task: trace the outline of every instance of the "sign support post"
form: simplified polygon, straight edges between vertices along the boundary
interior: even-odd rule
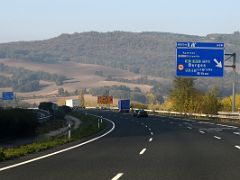
[[[226,62],[229,58],[233,57],[233,64],[231,65],[226,65],[223,67],[229,67],[233,68],[234,76],[232,87],[232,112],[235,112],[236,108],[236,53],[231,53],[233,54],[225,54],[225,56],[229,56],[230,57],[225,60]]]

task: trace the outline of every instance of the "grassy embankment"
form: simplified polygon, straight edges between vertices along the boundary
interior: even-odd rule
[[[70,115],[72,115],[78,118],[82,121],[82,123],[78,129],[72,131],[72,133],[71,140],[69,141],[66,135],[59,137],[30,144],[26,145],[23,145],[19,147],[13,148],[0,149],[0,161],[3,161],[12,159],[16,158],[32,153],[42,151],[48,149],[73,141],[79,140],[79,139],[87,137],[97,133],[102,130],[106,127],[106,123],[104,121],[101,125],[99,129],[98,126],[98,118],[89,115],[85,115],[78,113],[74,113]]]

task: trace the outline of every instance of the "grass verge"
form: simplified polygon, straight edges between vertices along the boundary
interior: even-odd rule
[[[103,121],[99,129],[98,126],[98,118],[93,116],[87,115],[82,114],[74,112],[74,113],[70,114],[75,117],[80,119],[82,123],[78,129],[72,130],[72,134],[71,139],[70,141],[67,139],[66,135],[56,138],[50,140],[46,140],[26,145],[23,145],[19,147],[13,148],[5,148],[7,149],[0,148],[0,161],[4,161],[20,157],[29,154],[41,151],[55,147],[59,145],[78,140],[82,138],[90,136],[99,132],[104,129],[105,129],[106,125],[107,124]]]

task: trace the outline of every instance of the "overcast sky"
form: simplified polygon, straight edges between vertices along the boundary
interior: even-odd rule
[[[62,33],[67,33],[91,31],[98,31],[103,32],[119,30],[124,31],[140,32],[145,31],[171,32],[198,35],[205,35],[211,33],[232,33],[240,30],[240,0],[0,0],[0,42],[4,42],[24,40],[39,40],[46,39],[60,35]]]

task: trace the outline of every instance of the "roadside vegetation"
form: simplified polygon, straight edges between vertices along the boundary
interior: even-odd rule
[[[78,129],[72,130],[72,135],[70,141],[67,136],[68,135],[62,135],[62,136],[50,139],[41,140],[37,142],[35,142],[31,144],[24,145],[14,148],[0,148],[0,161],[3,161],[12,159],[20,157],[28,154],[37,152],[52,148],[69,142],[79,140],[79,139],[88,137],[99,132],[105,128],[106,127],[106,123],[104,121],[98,129],[98,118],[89,115],[85,115],[80,113],[75,112],[70,114],[71,115],[75,117],[80,119],[82,123]]]

